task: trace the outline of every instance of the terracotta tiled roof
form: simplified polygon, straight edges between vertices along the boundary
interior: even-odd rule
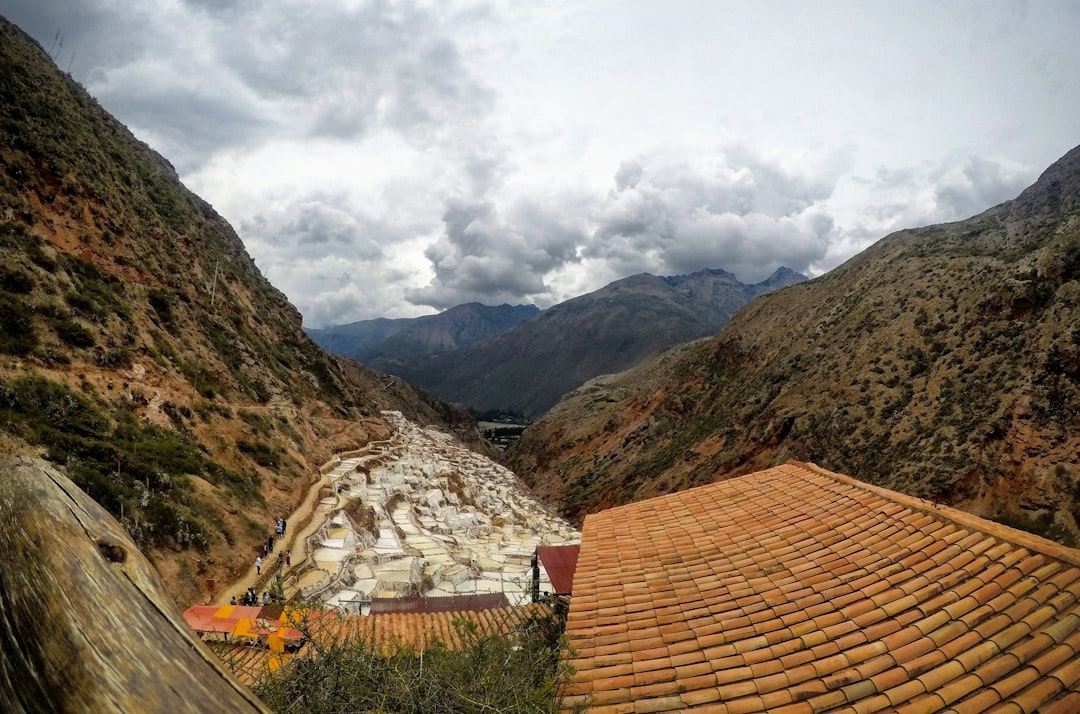
[[[253,687],[268,670],[275,669],[291,657],[287,654],[273,652],[267,648],[247,643],[233,641],[231,642],[216,642],[210,643],[211,648],[222,662],[232,673],[240,683],[248,687]]]
[[[387,613],[364,616],[352,616],[344,619],[343,628],[351,631],[375,645],[387,648],[404,645],[418,651],[424,649],[437,639],[455,649],[468,642],[472,631],[479,635],[514,632],[520,629],[533,612],[546,612],[543,605],[530,605],[524,607],[491,609],[474,611],[450,611],[411,613]],[[470,625],[463,629],[456,622]]]
[[[713,712],[937,712],[1080,712],[1080,553],[1013,529],[803,464],[792,464],[587,516],[567,626],[576,674],[566,692],[571,704],[587,698],[595,712],[659,712],[692,709]]]
[[[428,648],[438,639],[453,650],[467,645],[472,638],[492,634],[507,634],[522,630],[532,615],[544,616],[550,614],[550,608],[541,604],[470,611],[446,611],[419,613],[385,613],[374,615],[344,615],[334,610],[285,610],[281,619],[304,632],[305,638],[325,642],[335,638],[358,637],[386,655],[400,647],[406,647],[418,652]],[[259,638],[256,633],[245,633],[246,637],[210,643],[223,661],[244,684],[252,685],[267,668],[275,669],[296,656],[302,657],[310,653],[307,645],[295,654],[287,646],[297,644],[298,640]],[[207,626],[209,617],[218,607],[194,607],[184,612],[185,618],[199,633],[228,632],[235,635],[235,630]],[[260,608],[243,608],[256,611]]]
[[[574,576],[580,551],[580,544],[551,546],[537,546],[536,552],[547,573],[555,594],[564,595],[572,593]]]

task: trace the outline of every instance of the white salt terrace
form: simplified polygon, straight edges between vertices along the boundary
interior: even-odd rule
[[[308,558],[298,578],[290,578],[289,589],[354,612],[365,612],[372,598],[418,594],[428,596],[482,593],[504,593],[513,605],[527,600],[531,578],[530,561],[536,546],[579,543],[580,533],[541,506],[520,485],[512,472],[459,444],[455,438],[439,430],[412,424],[398,412],[382,412],[396,430],[392,440],[374,446],[368,454],[343,460],[328,474],[333,494],[321,500],[318,509],[326,522],[309,540]],[[378,535],[358,528],[341,509],[356,500],[373,509]]]

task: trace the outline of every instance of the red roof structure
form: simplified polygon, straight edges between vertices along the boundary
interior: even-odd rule
[[[192,629],[201,634],[210,633],[255,638],[262,636],[273,636],[286,641],[298,641],[304,638],[302,633],[290,625],[287,614],[280,605],[264,607],[224,605],[220,606],[192,606],[183,613],[185,620]]]
[[[1069,714],[1080,712],[1080,551],[952,509],[865,484],[810,464],[791,464],[586,516],[567,625],[575,675],[565,691],[567,706],[583,703],[597,713],[700,711],[716,713],[774,712],[781,714],[900,712],[1047,712]]]
[[[573,590],[574,576],[577,566],[580,549],[579,543],[574,545],[548,546],[537,546],[536,552],[552,584],[555,595],[570,595]]]

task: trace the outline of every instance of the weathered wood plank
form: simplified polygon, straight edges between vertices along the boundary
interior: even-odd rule
[[[0,712],[181,712],[188,711],[241,712],[266,711],[259,701],[220,666],[214,656],[187,627],[152,568],[119,524],[48,462],[23,457],[0,460]]]

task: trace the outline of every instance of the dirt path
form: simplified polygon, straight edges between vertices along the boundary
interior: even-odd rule
[[[283,567],[282,578],[286,579],[306,558],[307,538],[322,526],[322,520],[315,518],[320,501],[320,494],[323,488],[329,486],[332,470],[319,476],[311,485],[303,501],[287,518],[288,525],[284,542],[278,540],[273,554],[264,559],[261,574],[257,575],[254,560],[246,572],[217,595],[215,604],[222,605],[228,604],[234,595],[240,603],[243,593],[252,587],[259,594],[268,589],[275,575],[274,565],[277,557],[284,559],[285,550],[291,550],[291,567]],[[393,439],[369,442],[355,456],[370,455],[375,448],[393,443]],[[327,510],[332,513],[343,505],[343,497],[336,494],[337,504]]]

